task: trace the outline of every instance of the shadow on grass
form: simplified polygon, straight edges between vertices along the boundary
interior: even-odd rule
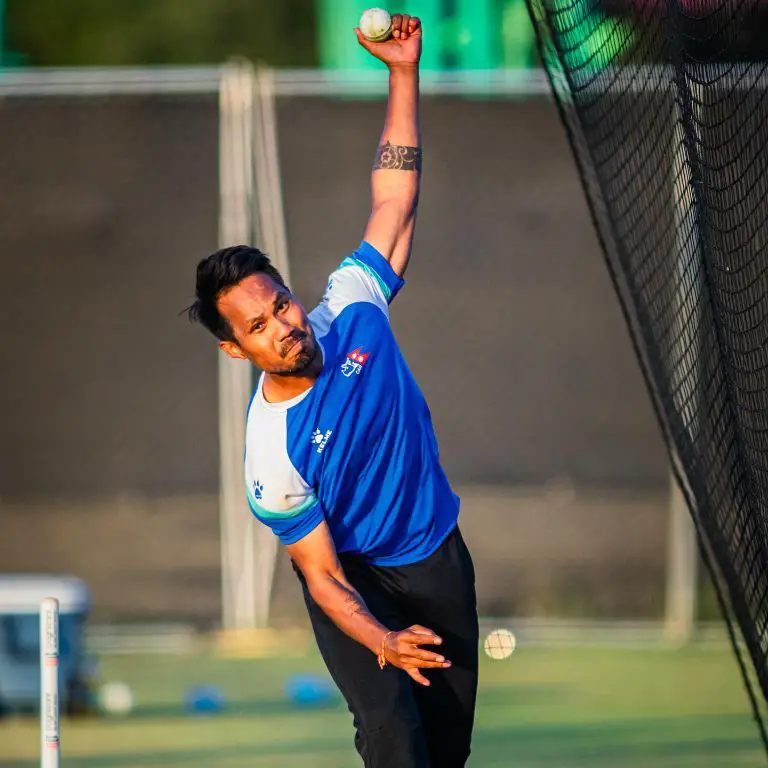
[[[708,759],[754,753],[755,757],[765,757],[754,723],[745,715],[721,715],[603,721],[599,723],[585,723],[557,724],[545,723],[476,728],[474,741],[478,758],[484,753],[496,755],[504,753],[512,760],[537,759],[537,764],[546,765],[548,760],[559,766],[567,756],[570,765],[616,766],[626,762],[632,765],[653,765],[655,760],[666,758],[698,757],[702,766],[711,764]],[[748,734],[750,729],[755,733],[751,738]]]
[[[216,760],[227,760],[237,758],[255,759],[260,758],[291,756],[300,761],[308,756],[342,751],[346,753],[352,748],[351,736],[346,738],[337,738],[302,740],[294,738],[287,742],[269,745],[242,745],[230,747],[219,747],[207,749],[197,747],[186,750],[148,751],[135,751],[118,754],[108,753],[86,756],[63,756],[63,764],[70,768],[146,768],[187,765],[200,766],[216,766]],[[2,763],[2,768],[31,768],[39,766],[39,759],[26,759]]]
[[[547,703],[554,701],[561,702],[565,699],[572,697],[572,689],[565,685],[555,684],[537,685],[530,684],[512,686],[504,685],[480,687],[478,694],[478,706],[487,707],[497,705],[508,707],[512,705]]]
[[[254,716],[261,718],[297,715],[305,716],[314,712],[347,711],[346,703],[339,693],[325,702],[300,705],[291,701],[286,697],[277,697],[273,699],[253,699],[227,700],[226,705],[219,713],[210,714],[189,712],[182,701],[137,705],[131,713],[124,718],[125,722],[159,718],[167,719],[180,718],[185,719],[198,717],[203,718]],[[511,703],[533,703],[563,698],[565,689],[563,686],[526,685],[516,687],[511,693],[509,688],[487,689],[481,693],[477,704],[485,707],[499,705],[507,706]]]
[[[695,766],[728,766],[734,758],[755,755],[756,760],[762,756],[759,739],[727,734],[736,726],[744,734],[744,717],[650,719],[637,721],[607,721],[597,724],[545,724],[516,726],[512,724],[502,729],[477,728],[472,765],[483,765],[485,760],[498,764],[501,759],[510,765],[520,764],[557,767],[638,766],[668,765],[665,760],[695,760]],[[300,764],[311,756],[327,755],[331,761],[333,753],[348,755],[353,750],[350,736],[303,740],[294,738],[275,744],[145,751],[137,750],[120,754],[106,753],[82,757],[66,756],[65,764],[70,768],[169,768],[173,766],[216,766],[218,761],[241,760],[244,766],[248,760],[290,757]],[[3,762],[3,768],[36,768],[40,763],[34,759]],[[712,730],[712,737],[701,737],[708,725]]]
[[[221,711],[212,714],[188,712],[183,702],[171,702],[149,705],[141,705],[136,707],[125,720],[129,721],[140,719],[169,718],[211,718],[233,716],[284,717],[290,715],[303,715],[314,712],[325,712],[346,709],[346,704],[340,696],[334,698],[327,702],[303,705],[296,704],[285,698],[279,698],[267,700],[228,700]]]

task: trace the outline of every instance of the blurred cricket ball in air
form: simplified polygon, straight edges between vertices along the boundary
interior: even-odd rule
[[[359,27],[364,37],[368,40],[374,42],[381,42],[390,38],[392,33],[392,22],[391,17],[387,10],[380,8],[371,8],[364,11],[360,19]]]
[[[513,633],[506,629],[501,628],[492,630],[486,637],[484,643],[484,649],[486,654],[492,659],[497,660],[506,659],[514,652],[516,645],[516,639]]]

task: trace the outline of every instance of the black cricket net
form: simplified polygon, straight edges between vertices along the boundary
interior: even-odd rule
[[[702,552],[714,582],[766,749],[768,678],[768,65],[768,4],[747,0],[736,2],[685,0],[528,0],[543,62],[574,153],[596,227],[669,450],[672,465],[695,522]]]

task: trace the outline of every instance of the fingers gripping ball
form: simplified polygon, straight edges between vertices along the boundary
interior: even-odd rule
[[[498,660],[507,658],[514,652],[516,645],[516,640],[514,634],[508,630],[504,629],[495,629],[486,636],[484,643],[484,648],[485,652],[491,659]]]
[[[368,40],[374,42],[381,42],[390,38],[392,34],[392,20],[390,14],[385,9],[379,8],[371,8],[364,11],[360,20],[359,27],[364,37]]]

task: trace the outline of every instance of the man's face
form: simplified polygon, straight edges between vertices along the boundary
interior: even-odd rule
[[[318,346],[306,313],[301,305],[287,289],[265,274],[257,274],[248,277],[221,295],[217,302],[218,311],[228,322],[233,331],[236,342],[226,341],[220,342],[220,347],[232,357],[248,360],[267,373],[278,375],[296,375],[302,373],[314,360],[318,352]]]

